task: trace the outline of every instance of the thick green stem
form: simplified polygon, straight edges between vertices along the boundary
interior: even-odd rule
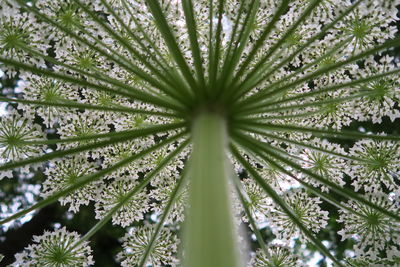
[[[193,126],[193,153],[191,157],[190,168],[189,172],[190,176],[189,203],[185,228],[184,233],[184,244],[183,251],[184,255],[183,266],[188,267],[217,267],[226,266],[235,267],[241,265],[238,250],[235,229],[231,207],[230,195],[232,191],[228,182],[229,175],[226,150],[227,144],[227,138],[226,123],[224,119],[216,114],[206,113],[200,115],[196,120]]]

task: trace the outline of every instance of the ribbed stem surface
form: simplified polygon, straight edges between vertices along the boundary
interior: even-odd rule
[[[226,122],[222,117],[216,114],[209,113],[205,113],[198,116],[193,126],[193,154],[191,155],[190,172],[189,206],[187,216],[184,234],[184,257],[183,266],[188,267],[221,267],[225,266],[233,267],[240,266],[239,256],[236,237],[237,235],[233,223],[233,219],[230,201],[230,193],[228,181],[229,175],[226,152],[227,140]]]

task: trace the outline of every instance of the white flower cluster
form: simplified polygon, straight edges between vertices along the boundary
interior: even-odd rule
[[[318,152],[310,149],[304,149],[301,155],[303,159],[303,168],[309,169],[315,173],[320,175],[339,185],[343,186],[346,183],[342,180],[344,175],[343,170],[346,169],[345,160],[340,158],[336,156],[331,156],[327,154],[322,152]],[[340,153],[344,155],[346,154],[343,148],[336,144],[330,143],[325,140],[321,140],[316,138],[309,142],[309,144],[329,151]],[[322,191],[326,191],[329,189],[325,186],[320,184],[311,178],[305,177],[304,181],[305,181],[317,187],[321,187]]]
[[[263,250],[259,249],[252,258],[248,266],[257,267],[300,267],[304,266],[296,255],[294,255],[290,248],[278,245],[274,245],[267,248],[268,257]]]
[[[146,218],[162,214],[190,158],[191,146],[187,146],[167,162],[163,162],[183,143],[182,135],[167,144],[168,139],[189,129],[193,119],[203,107],[228,115],[232,145],[241,147],[240,134],[263,144],[258,152],[253,146],[240,150],[249,164],[294,214],[299,222],[316,235],[333,219],[321,204],[339,188],[351,189],[371,202],[398,216],[398,203],[389,196],[400,194],[400,151],[399,138],[392,140],[385,134],[374,135],[374,141],[358,132],[356,138],[343,130],[343,135],[358,140],[347,147],[330,140],[353,122],[366,121],[378,124],[388,117],[393,123],[399,120],[400,84],[398,60],[383,48],[370,51],[396,36],[397,8],[400,0],[375,1],[330,0],[326,1],[225,0],[223,6],[213,5],[207,0],[165,0],[161,1],[139,0],[40,0],[27,2],[22,0],[0,0],[0,66],[9,77],[17,76],[22,80],[21,93],[16,98],[13,112],[0,117],[0,163],[5,165],[54,152],[62,156],[49,159],[45,165],[46,180],[42,185],[41,196],[45,198],[63,190],[69,191],[58,200],[76,214],[82,205],[94,204],[96,219],[111,218],[113,224],[129,229],[125,237],[118,258],[123,266],[135,266],[140,262],[155,229],[146,224]],[[386,214],[353,200],[336,204],[343,229],[338,233],[345,239],[355,240],[353,264],[391,264],[399,258],[399,223]],[[248,208],[257,225],[265,223],[285,246],[269,246],[267,253],[257,250],[250,262],[250,266],[302,266],[300,259],[287,245],[296,238],[305,243],[311,241],[266,190],[233,156],[229,154],[240,177]],[[34,244],[17,256],[16,266],[86,266],[93,263],[87,242],[76,248],[71,245],[79,239],[77,233],[69,233],[63,228],[34,239]],[[176,199],[148,256],[146,264],[157,266],[178,264],[177,253],[178,239],[172,229],[179,229],[184,218],[188,190],[184,186],[176,195]],[[73,191],[67,189],[99,172],[105,173]],[[190,22],[182,2],[192,2],[194,22]],[[153,127],[168,127],[180,123],[186,126],[143,134]],[[237,209],[245,224],[252,222],[242,209]],[[163,19],[155,18],[151,2],[158,7]],[[5,168],[0,173],[0,178],[12,176],[12,171]],[[321,195],[306,189],[304,183],[315,188]],[[320,3],[307,14],[309,5]],[[153,176],[152,170],[165,163]],[[57,137],[45,137],[52,130]],[[20,171],[29,172],[29,166],[24,166]],[[63,155],[61,151],[74,151],[69,155]],[[187,28],[196,24],[196,32]],[[133,161],[123,162],[136,155]]]
[[[126,179],[115,180],[108,185],[101,193],[96,199],[96,218],[101,219],[109,211],[115,206],[119,204],[123,200],[127,193],[134,189],[138,185],[129,177],[124,178]],[[147,212],[149,208],[149,200],[146,192],[141,192],[136,194],[127,201],[113,216],[112,221],[114,224],[118,224],[124,227],[131,225],[135,221],[139,221],[143,219],[143,214]]]
[[[296,190],[292,191],[288,191],[284,198],[295,214],[298,220],[302,222],[307,228],[317,233],[327,225],[328,216],[328,212],[321,210],[319,204],[323,202],[318,197],[312,198],[306,193],[301,190]],[[285,212],[283,212],[277,205],[271,209],[269,217],[273,232],[279,239],[288,240],[295,237],[303,238],[302,234],[295,224]]]
[[[119,253],[117,257],[121,262],[121,266],[126,267],[131,267],[136,266],[142,259],[142,257],[147,248],[156,228],[150,225],[144,225],[146,226],[133,228],[123,237],[123,251]],[[176,235],[167,228],[162,228],[152,248],[149,252],[145,266],[149,265],[154,266],[163,266],[168,265],[175,266],[178,262],[176,256],[177,248],[179,241]]]
[[[64,228],[59,229],[52,232],[45,232],[42,236],[33,236],[33,244],[26,247],[24,251],[16,255],[16,262],[12,265],[13,267],[38,266],[55,266],[59,267],[82,266],[90,266],[94,264],[91,254],[92,250],[88,245],[87,241],[75,246],[76,242],[78,242],[80,238],[79,234],[75,232],[69,232]]]
[[[387,190],[398,192],[400,186],[396,181],[400,174],[400,146],[398,143],[389,141],[382,141],[360,140],[350,150],[350,154],[366,160],[362,162],[357,162],[351,161],[350,166],[347,170],[350,177],[352,177],[354,186],[357,191],[361,189],[365,190],[367,192],[378,193]]]
[[[395,260],[400,257],[400,249],[399,245],[400,237],[400,223],[392,220],[391,218],[384,214],[359,203],[352,201],[345,204],[358,212],[357,215],[341,210],[341,214],[338,222],[344,223],[344,228],[338,233],[342,236],[342,240],[347,239],[351,239],[355,240],[354,249],[357,255],[366,260],[377,261],[381,260],[381,253],[385,254],[387,260]],[[398,213],[398,206],[394,201],[387,199],[387,196],[383,195],[370,195],[369,198],[372,202],[382,207],[386,210]]]
[[[31,142],[44,140],[44,135],[39,125],[33,123],[31,119],[21,116],[16,110],[6,115],[0,117],[0,163],[4,164],[9,162],[16,161],[40,155],[44,153],[43,149],[43,145],[33,143]],[[12,177],[12,173],[10,169],[7,171],[0,171],[0,179],[7,177]],[[29,166],[24,166],[19,169],[26,174],[29,170]]]
[[[59,191],[65,189],[69,186],[73,185],[77,182],[79,178],[91,174],[96,170],[96,166],[92,163],[87,162],[86,157],[76,156],[68,157],[54,162],[45,170],[45,174],[49,177],[43,184],[41,195],[44,197],[50,196]],[[80,205],[88,205],[90,201],[98,200],[98,195],[102,188],[103,184],[98,180],[76,190],[59,200],[62,205],[69,204],[69,211],[78,212]]]

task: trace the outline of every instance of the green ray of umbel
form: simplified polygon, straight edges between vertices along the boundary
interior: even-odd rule
[[[238,160],[249,173],[250,175],[256,182],[265,192],[268,196],[272,198],[274,201],[284,212],[292,221],[313,244],[318,250],[333,261],[335,265],[340,267],[344,267],[329,251],[322,243],[313,233],[310,229],[308,229],[296,215],[290,206],[286,202],[282,197],[280,197],[272,187],[267,183],[264,180],[259,174],[259,173],[252,168],[250,164],[243,157],[236,148],[232,144],[231,148],[232,152],[237,160]]]

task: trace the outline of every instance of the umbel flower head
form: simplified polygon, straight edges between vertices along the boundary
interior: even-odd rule
[[[270,267],[274,266],[281,267],[291,267],[300,266],[300,267],[304,266],[299,260],[299,258],[294,255],[289,248],[282,246],[275,245],[267,248],[266,252],[262,250],[258,250],[250,262],[250,266],[261,267]]]
[[[174,266],[178,262],[174,255],[177,249],[178,241],[177,237],[167,228],[162,229],[160,234],[156,242],[157,242],[151,250],[147,251],[154,231],[153,227],[147,225],[133,229],[131,229],[123,238],[123,250],[117,256],[121,261],[121,266],[137,266],[142,260],[144,254],[149,253],[148,260],[144,264],[153,266],[168,265]]]
[[[399,257],[400,136],[395,133],[354,131],[359,122],[380,123],[385,120],[395,124],[399,119],[400,83],[398,61],[393,49],[400,44],[396,25],[399,0],[378,1],[374,0],[163,0],[0,0],[0,66],[5,76],[19,80],[19,91],[0,98],[1,102],[8,103],[8,112],[0,118],[0,178],[11,179],[18,173],[42,172],[45,176],[38,203],[9,217],[0,216],[0,224],[4,224],[56,201],[68,206],[68,210],[78,214],[82,206],[93,204],[98,223],[82,237],[63,228],[34,238],[34,243],[16,256],[15,266],[85,266],[93,263],[88,244],[90,238],[108,222],[127,231],[121,242],[121,251],[114,256],[122,266],[163,266],[168,265],[199,266],[307,266],[305,254],[292,246],[297,243],[315,248],[336,266],[372,266],[380,264],[397,266]],[[354,243],[352,251],[344,256],[334,252],[333,240],[322,241],[318,235],[333,225],[340,227],[338,234]],[[251,232],[250,237],[239,237],[243,226]],[[257,241],[251,246],[241,245],[248,239]],[[264,226],[272,231],[265,237]]]
[[[94,263],[91,254],[91,249],[88,245],[88,241],[81,244],[77,244],[80,238],[76,232],[67,232],[65,227],[51,232],[46,232],[41,236],[34,236],[33,239],[34,243],[30,245],[22,252],[16,255],[16,261],[13,266],[55,266],[59,267],[76,266],[89,266]]]

